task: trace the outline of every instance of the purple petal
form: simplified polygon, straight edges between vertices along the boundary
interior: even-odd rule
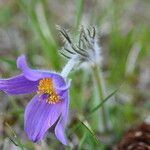
[[[60,121],[59,120],[55,128],[55,134],[57,138],[62,144],[67,145],[68,143],[66,139],[65,133],[64,129],[65,131],[65,128],[62,122]]]
[[[65,97],[65,103],[63,107],[63,111],[61,116],[55,128],[55,134],[57,138],[62,144],[67,145],[68,144],[65,134],[65,128],[67,124],[68,117],[69,105],[69,99],[68,92],[66,92],[65,95],[64,99]]]
[[[36,81],[32,82],[34,81],[30,81],[26,79],[23,75],[19,75],[8,79],[0,79],[0,90],[1,90],[10,95],[25,94],[32,93],[36,91],[37,89],[38,82]]]
[[[18,57],[17,62],[17,67],[22,70],[23,73],[26,78],[32,81],[36,81],[41,78],[42,78],[41,74],[37,73],[36,72],[36,71],[29,68],[27,64],[26,59],[24,55],[22,55]]]
[[[29,80],[32,81],[36,81],[43,78],[49,78],[53,79],[54,85],[56,87],[61,87],[65,86],[65,82],[62,76],[57,73],[45,71],[35,70],[29,68],[27,64],[26,59],[24,55],[22,55],[18,57],[17,62],[17,67],[22,70],[23,75]]]
[[[28,136],[28,138],[34,142],[36,142],[42,139],[48,129],[57,121],[63,110],[62,110],[64,103],[64,101],[58,102],[60,103],[53,104],[49,104],[45,102],[45,98],[44,100],[42,96],[40,99],[39,95],[36,95],[29,103],[26,108],[25,113],[25,130]]]
[[[64,91],[68,90],[71,84],[71,80],[68,80],[66,84],[62,86],[57,86],[59,85],[55,86],[56,91],[57,90],[60,91]]]

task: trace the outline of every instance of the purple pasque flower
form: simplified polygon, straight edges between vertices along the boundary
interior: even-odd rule
[[[22,70],[22,74],[19,75],[8,79],[0,79],[0,89],[9,95],[15,95],[24,94],[35,93],[35,95],[26,107],[24,115],[24,127],[27,135],[30,140],[34,142],[40,141],[44,136],[47,130],[55,124],[55,129],[54,131],[56,136],[59,141],[65,145],[67,145],[67,141],[64,132],[67,121],[69,102],[69,92],[70,82],[66,83],[64,79],[60,74],[46,71],[37,70],[33,70],[29,68],[26,62],[25,56],[21,55],[17,60],[17,67]]]

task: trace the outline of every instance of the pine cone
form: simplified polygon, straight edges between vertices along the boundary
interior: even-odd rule
[[[134,129],[130,129],[124,136],[120,143],[119,142],[118,150],[150,150],[150,124],[144,123],[143,122],[140,126]]]

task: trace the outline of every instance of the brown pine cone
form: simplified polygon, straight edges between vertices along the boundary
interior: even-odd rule
[[[150,124],[144,123],[143,122],[140,126],[134,129],[130,129],[124,136],[120,143],[119,142],[118,150],[150,150]]]

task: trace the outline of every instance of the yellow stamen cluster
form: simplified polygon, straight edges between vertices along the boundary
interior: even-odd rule
[[[39,83],[37,93],[38,94],[47,94],[48,96],[47,100],[45,101],[50,104],[54,104],[60,101],[60,100],[53,86],[53,84],[52,79],[46,78],[42,79],[39,81]]]

